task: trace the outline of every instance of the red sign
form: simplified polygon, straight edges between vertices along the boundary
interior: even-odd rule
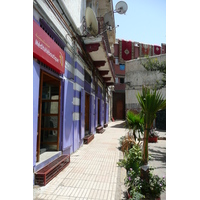
[[[161,54],[161,47],[156,45],[154,45],[154,54],[158,55]]]
[[[56,71],[63,74],[65,71],[65,53],[49,36],[34,20],[33,22],[33,56]]]

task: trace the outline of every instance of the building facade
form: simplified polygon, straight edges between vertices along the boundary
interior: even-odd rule
[[[163,78],[163,74],[157,71],[147,71],[142,64],[146,62],[148,58],[141,58],[137,59],[128,61],[125,63],[126,67],[125,74],[125,78],[126,86],[125,91],[126,111],[131,109],[134,113],[138,113],[142,110],[138,102],[136,95],[142,91],[142,86],[145,85],[151,87],[153,87],[161,82]],[[164,130],[166,129],[166,110],[162,110],[164,111],[160,111],[157,113],[156,124],[155,124],[157,128]],[[160,55],[154,56],[150,56],[149,59],[156,60],[160,63],[165,62],[166,62],[166,54],[162,54]],[[159,90],[165,99],[166,99],[166,87],[167,86],[163,87]]]
[[[126,65],[124,64],[128,61],[129,61],[147,56],[154,56],[167,53],[166,52],[166,44],[162,43],[161,46],[155,45],[144,44],[142,43],[117,39],[114,45],[114,57],[115,63],[114,61],[115,80],[113,96],[113,118],[116,119],[125,119],[126,113],[126,106],[127,104],[125,94],[126,83],[125,82],[125,74],[128,72],[125,72]]]
[[[57,158],[62,155],[70,155],[82,146],[84,137],[90,134],[96,134],[97,127],[104,127],[109,121],[110,112],[111,87],[114,83],[114,78],[113,61],[110,57],[111,52],[113,52],[115,37],[115,28],[108,33],[102,16],[109,12],[113,11],[112,1],[100,1],[92,0],[62,1],[34,0],[33,3],[33,172],[36,172]],[[88,22],[86,18],[87,12],[86,11],[89,7],[97,22],[97,32],[95,37],[88,28]],[[114,24],[114,15],[111,15]]]

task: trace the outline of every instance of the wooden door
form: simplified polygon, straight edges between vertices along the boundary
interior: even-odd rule
[[[45,149],[45,151],[57,150],[58,152],[59,148],[59,143],[60,121],[60,99],[61,85],[60,80],[52,76],[45,72],[41,71],[40,89],[39,102],[39,114],[38,127],[37,148],[37,163],[39,160],[39,156],[41,152],[41,149]]]
[[[117,105],[116,108],[116,119],[123,119],[124,112],[123,114],[124,110],[124,108],[123,101],[120,100],[116,102],[118,103],[115,105]]]
[[[81,105],[80,103],[81,111],[81,116],[80,125],[81,139],[83,139],[85,135],[85,90],[83,89],[81,89]]]
[[[97,120],[98,125],[97,126],[101,125],[100,116],[100,99],[98,99],[98,122]]]
[[[90,99],[90,95],[86,93],[85,94],[85,133],[89,133],[89,111]]]

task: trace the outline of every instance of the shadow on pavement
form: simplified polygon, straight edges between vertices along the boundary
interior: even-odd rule
[[[125,121],[122,122],[122,123],[111,126],[109,127],[114,128],[125,128]]]
[[[149,154],[152,158],[151,161],[156,160],[157,161],[164,162],[162,163],[166,164],[166,152],[161,151],[158,149],[164,149],[166,150],[166,148],[162,147],[158,147],[157,146],[158,150],[156,150],[154,146],[154,148],[149,147]]]

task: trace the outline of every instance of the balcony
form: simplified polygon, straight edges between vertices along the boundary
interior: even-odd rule
[[[106,28],[106,24],[104,22],[104,18],[102,17],[97,17],[98,25],[98,33],[95,37],[91,35],[87,31],[86,23],[84,18],[83,27],[83,33],[85,36],[85,38],[83,38],[86,50],[89,54],[93,61],[94,66],[95,66],[103,80],[106,84],[107,86],[112,85],[114,85],[114,76],[115,78],[114,72],[114,68],[113,57],[111,53],[110,45],[108,37]]]

